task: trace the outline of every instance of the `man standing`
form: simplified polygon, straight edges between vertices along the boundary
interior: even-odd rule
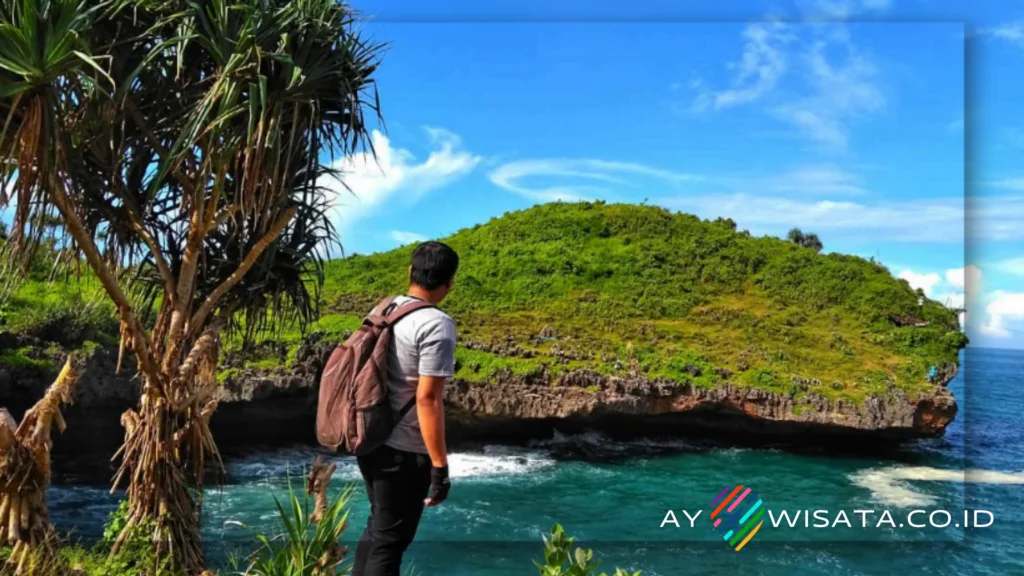
[[[393,326],[388,362],[388,389],[391,406],[397,413],[415,397],[415,409],[408,411],[395,427],[385,445],[357,459],[365,483],[371,506],[367,526],[357,546],[352,576],[399,576],[403,554],[414,538],[424,507],[438,505],[446,499],[450,487],[445,438],[443,390],[446,381],[454,372],[455,325],[452,318],[435,307],[450,293],[458,266],[458,257],[454,250],[441,242],[425,242],[414,250],[410,269],[408,295],[395,297],[394,303],[400,307],[418,299],[432,305],[409,313]]]

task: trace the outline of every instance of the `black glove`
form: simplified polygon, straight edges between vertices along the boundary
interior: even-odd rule
[[[432,492],[430,496],[426,501],[426,505],[433,506],[440,504],[447,498],[450,488],[450,482],[448,469],[447,465],[442,467],[432,467],[431,472],[431,480]]]

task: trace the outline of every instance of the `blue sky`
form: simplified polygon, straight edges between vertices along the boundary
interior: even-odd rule
[[[560,2],[556,9],[539,2],[431,2],[428,9],[409,2],[355,2],[369,19],[364,32],[391,44],[377,73],[387,131],[375,135],[380,165],[359,157],[339,159],[357,196],[341,195],[336,216],[347,253],[370,253],[449,233],[540,202],[582,198],[657,204],[709,218],[727,215],[755,234],[783,235],[793,225],[820,234],[827,250],[875,257],[935,299],[968,306],[968,333],[976,345],[1024,348],[1024,165],[1024,107],[1015,104],[1024,86],[1024,6],[1009,2],[962,2],[930,0],[789,0],[760,3],[748,0],[692,6],[676,2],[600,2]]]

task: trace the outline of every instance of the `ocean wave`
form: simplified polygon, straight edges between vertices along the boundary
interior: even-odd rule
[[[457,478],[486,478],[516,476],[529,474],[553,467],[556,463],[550,456],[542,452],[494,446],[485,446],[482,453],[456,453],[449,455],[449,467],[451,476]]]
[[[943,482],[1011,485],[1016,484],[1024,484],[1024,472],[1011,472],[971,469],[966,470],[944,469],[922,466],[896,466],[887,468],[863,470],[850,475],[850,479],[854,484],[870,491],[873,498],[885,504],[898,507],[930,506],[938,500],[934,496],[915,490],[909,486],[907,482]]]
[[[527,474],[553,466],[555,462],[544,452],[496,446],[485,446],[482,452],[458,452],[449,454],[450,476],[458,478],[476,478],[499,477]],[[303,476],[319,452],[293,449],[252,455],[231,463],[228,467],[229,474],[239,483],[251,484],[260,482],[274,484],[282,482],[289,478],[295,479]],[[325,457],[325,461],[336,463],[337,467],[334,478],[347,481],[360,480],[361,476],[355,458],[350,456]]]

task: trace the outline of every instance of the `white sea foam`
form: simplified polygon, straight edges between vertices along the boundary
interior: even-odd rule
[[[457,453],[449,455],[449,469],[452,476],[458,478],[480,478],[516,476],[529,474],[555,466],[555,461],[544,453],[539,452],[487,446],[482,453]]]
[[[1024,472],[1009,472],[971,469],[967,470],[943,469],[924,466],[895,466],[886,468],[864,470],[850,475],[850,479],[854,484],[870,491],[873,498],[887,505],[899,507],[930,506],[937,501],[934,496],[912,489],[908,482],[939,482],[997,484],[1024,484]]]
[[[448,456],[451,476],[465,478],[488,477],[500,477],[527,474],[553,466],[555,462],[543,452],[485,445],[483,452],[453,453]],[[257,455],[233,463],[228,467],[231,475],[240,479],[245,479],[250,485],[254,480],[272,484],[287,478],[303,475],[315,458],[312,452],[290,450]],[[361,480],[355,457],[347,456],[324,459],[338,465],[333,478],[345,481]]]

